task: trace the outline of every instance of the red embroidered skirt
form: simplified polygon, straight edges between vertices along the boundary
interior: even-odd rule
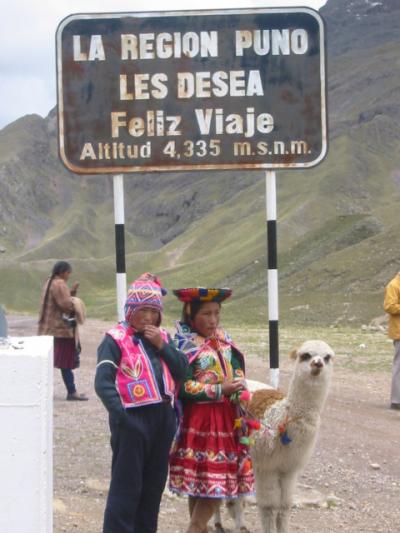
[[[74,338],[68,338],[54,337],[54,367],[61,369],[73,369],[79,367],[79,359],[76,354],[76,347]]]
[[[201,497],[230,498],[254,493],[254,478],[248,448],[238,443],[238,436],[234,430],[234,421],[237,416],[235,406],[226,400],[221,402],[189,403],[185,405],[181,428],[173,447],[170,460],[170,473],[169,486],[172,491],[182,494]]]

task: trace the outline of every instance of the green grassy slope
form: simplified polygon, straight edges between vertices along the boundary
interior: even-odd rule
[[[325,7],[328,24],[328,50],[330,147],[326,160],[316,168],[305,171],[277,172],[278,247],[280,316],[284,323],[329,325],[341,323],[361,324],[382,313],[381,304],[384,285],[400,268],[400,216],[400,129],[399,92],[400,64],[395,16],[388,11],[365,12],[358,18],[350,9],[366,7],[362,1],[353,2],[351,8],[342,0],[336,0]],[[36,312],[42,283],[56,260],[70,258],[90,315],[108,319],[115,317],[115,265],[112,181],[109,176],[95,177],[74,176],[62,168],[56,153],[54,113],[45,121],[36,116],[25,117],[0,132],[0,246],[7,249],[0,256],[0,301],[8,310]],[[226,318],[240,322],[266,322],[267,268],[265,206],[265,180],[262,172],[225,172],[145,174],[125,177],[126,257],[128,281],[147,269],[158,273],[169,288],[192,284],[232,286],[235,297],[226,306]],[[179,305],[170,294],[167,298],[167,313],[171,316],[179,314]]]

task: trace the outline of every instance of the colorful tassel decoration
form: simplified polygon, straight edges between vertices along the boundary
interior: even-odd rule
[[[242,427],[243,418],[238,418],[234,420],[234,429],[241,429]]]
[[[238,391],[231,395],[230,398],[231,401],[236,404],[240,404],[242,402],[249,402],[251,398],[251,393],[247,390],[241,390],[243,391]]]
[[[251,397],[251,395],[249,391],[248,390],[244,390],[240,393],[239,398],[239,400],[243,402],[247,402],[250,401]]]
[[[292,440],[289,436],[286,430],[282,433],[281,432],[280,438],[281,442],[283,445],[287,445],[291,443],[292,441]]]
[[[258,430],[261,428],[261,424],[260,421],[253,419],[247,419],[247,424],[250,430]]]

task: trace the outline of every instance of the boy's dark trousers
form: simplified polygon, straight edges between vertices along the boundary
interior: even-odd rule
[[[170,403],[166,402],[159,404],[153,404],[127,410],[128,420],[121,426],[110,419],[112,458],[111,482],[104,517],[103,533],[156,533],[159,508],[168,473],[168,464],[169,452],[176,429],[176,415]]]

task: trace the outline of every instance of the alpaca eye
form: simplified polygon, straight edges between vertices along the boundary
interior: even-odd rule
[[[327,354],[324,358],[324,361],[327,363],[329,363],[331,359],[331,355]]]
[[[310,359],[311,359],[311,354],[307,353],[305,353],[300,355],[300,360],[302,361],[306,361]]]

